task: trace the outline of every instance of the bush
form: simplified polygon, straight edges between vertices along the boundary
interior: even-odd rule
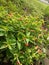
[[[49,32],[48,33],[46,29],[45,30],[43,25],[44,24],[44,20],[43,19],[40,19],[40,17],[37,16],[41,13],[41,14],[44,14],[41,11],[39,11],[39,9],[38,9],[38,4],[36,4],[36,1],[33,1],[34,3],[33,5],[31,4],[29,5],[29,1],[25,1],[23,2],[23,0],[21,0],[21,3],[20,0],[18,1],[17,0],[14,0],[14,1],[13,0],[11,1],[11,0],[0,0],[0,4],[1,6],[0,6],[0,62],[6,62],[9,60],[12,62],[12,64],[14,64],[14,65],[31,65],[34,64],[35,61],[39,61],[42,60],[46,56],[46,49],[45,49],[49,42]],[[26,12],[28,14],[28,12],[30,13],[29,16],[24,15],[25,14],[23,9],[27,10],[27,12]],[[35,17],[34,17],[30,15],[31,13],[30,12],[33,12],[33,13]],[[36,9],[36,6],[34,6],[34,4],[36,4],[37,5],[37,9]],[[41,10],[44,11],[42,10],[43,7],[41,7]],[[40,3],[37,1],[37,3]],[[21,5],[21,8],[20,8],[20,5]],[[33,9],[32,9],[32,6],[33,6]],[[36,15],[36,12],[38,15]],[[22,4],[24,5],[22,6]],[[31,7],[30,5],[32,5]],[[23,6],[25,6],[24,8]],[[22,14],[20,15],[20,13]],[[23,16],[22,16],[23,13]],[[34,10],[32,11],[32,10]],[[26,3],[25,3],[26,2]],[[27,3],[28,2],[28,3]],[[15,4],[14,4],[15,3]],[[24,3],[24,4],[23,3]],[[40,7],[40,6],[39,6]],[[19,7],[19,8],[18,8]],[[45,9],[45,8],[44,8]],[[46,41],[45,41],[46,40]]]
[[[5,60],[10,59],[12,62],[13,63],[16,65],[18,64],[19,65],[24,65],[22,64],[28,65],[29,63],[29,65],[33,64],[34,60],[34,59],[39,60],[43,59],[45,56],[45,52],[43,51],[43,47],[42,47],[45,43],[45,39],[47,39],[47,35],[45,35],[43,30],[42,29],[42,24],[45,22],[43,20],[38,18],[39,17],[26,16],[22,17],[22,16],[18,14],[16,16],[14,13],[10,12],[9,14],[3,17],[0,17],[0,51],[4,50],[5,48],[6,50],[6,57],[7,59]]]
[[[43,17],[44,11],[47,6],[46,4],[42,4],[44,3],[37,1],[39,0],[35,1],[37,0],[30,0],[32,1],[28,0],[13,0],[15,1],[11,0],[0,0],[0,5],[4,7],[7,12],[11,11],[14,12],[18,12],[19,14],[26,15],[30,15],[30,14],[34,16],[36,16]]]

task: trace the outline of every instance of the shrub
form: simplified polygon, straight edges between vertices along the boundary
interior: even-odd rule
[[[10,13],[3,17],[0,17],[0,51],[6,49],[6,58],[11,60],[13,64],[14,62],[15,65],[19,64],[17,65],[28,65],[29,63],[29,65],[33,64],[34,59],[38,60],[38,61],[44,58],[45,56],[45,52],[43,51],[43,47],[41,46],[45,45],[45,39],[47,39],[47,34],[46,36],[43,29],[42,28],[42,24],[45,22],[41,19],[39,19],[39,17],[25,16],[24,17],[18,14],[16,16],[14,13],[10,12]]]
[[[19,14],[26,15],[30,15],[30,14],[34,16],[36,16],[43,17],[44,11],[47,6],[47,5],[37,0],[38,1],[34,0],[29,1],[31,0],[17,0],[19,1],[15,0],[14,1],[12,0],[0,0],[0,5],[4,7],[6,11],[10,12],[8,11],[18,12]],[[22,7],[22,5],[23,5],[23,6]]]
[[[12,0],[0,0],[0,61],[3,62],[7,62],[9,60],[13,63],[11,64],[18,65],[30,65],[34,64],[35,60],[38,61],[44,58],[46,56],[45,52],[46,53],[45,47],[48,45],[49,41],[48,38],[49,40],[49,34],[45,28],[44,30],[43,23],[44,25],[44,20],[40,19],[40,17],[38,17],[41,13],[42,16],[43,12],[42,11],[43,11],[42,9],[44,7],[45,10],[44,4],[43,7],[39,10],[40,6],[38,7],[38,4],[36,4],[37,3],[35,2],[39,3],[40,4],[38,1],[32,1],[34,2],[34,3],[29,5],[29,0],[27,1],[23,0],[25,1],[21,0],[21,3],[20,0],[16,1],[18,0],[10,1]],[[26,11],[27,15],[28,15],[28,11],[29,13],[30,15],[33,11],[34,16],[36,16],[36,17],[31,16],[31,15],[27,16],[26,17],[26,14],[24,13],[27,9],[27,13]],[[37,8],[36,10],[36,6],[34,6],[35,3],[36,5],[37,5]],[[21,15],[20,14],[20,13],[24,15],[23,16]],[[21,8],[20,6],[21,4]],[[40,10],[42,10],[41,12]],[[36,14],[37,12],[37,15]]]

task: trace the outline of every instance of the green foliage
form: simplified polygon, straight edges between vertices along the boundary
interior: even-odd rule
[[[45,43],[44,35],[45,36],[43,29],[42,31],[42,24],[45,22],[43,20],[38,18],[39,17],[26,16],[24,17],[18,14],[16,16],[14,13],[10,12],[11,13],[7,15],[3,18],[0,17],[0,39],[1,37],[0,42],[0,50],[2,50],[6,49],[6,51],[7,55],[6,53],[7,58],[10,58],[11,55],[9,57],[9,54],[12,54],[12,59],[13,57],[12,61],[13,60],[12,62],[15,64],[16,61],[16,65],[19,63],[21,63],[18,65],[23,64],[21,65],[25,64],[27,65],[30,64],[28,65],[33,64],[33,61],[34,59],[39,60],[43,58],[44,58],[45,54],[43,51],[43,47],[42,49],[41,46],[42,44],[46,44]],[[47,39],[47,34],[46,37]]]
[[[11,62],[15,65],[31,65],[35,62],[33,61],[36,60],[38,61],[42,59],[46,56],[46,51],[45,49],[49,42],[49,39],[48,41],[49,37],[49,32],[47,32],[47,30],[42,27],[44,23],[44,20],[39,18],[42,17],[44,13],[43,12],[47,5],[43,4],[38,1],[34,0],[30,1],[31,0],[0,0],[0,51],[1,51],[7,50],[5,51],[6,53],[6,60],[10,59]],[[42,5],[43,5],[42,7],[41,5]],[[40,9],[40,5],[41,7]],[[0,59],[2,59],[1,57]],[[29,16],[26,16],[27,15]],[[0,53],[2,54],[1,52]]]
[[[45,16],[49,17],[49,6],[47,6],[47,8],[45,10]]]
[[[32,14],[33,16],[37,16],[42,17],[44,13],[44,11],[47,6],[47,5],[42,3],[37,0],[30,0],[32,1],[28,0],[13,0],[15,1],[11,0],[0,0],[0,5],[4,7],[5,9],[5,11],[10,12],[8,11],[17,12],[22,15],[28,15]],[[23,5],[23,6],[22,7],[22,5]]]

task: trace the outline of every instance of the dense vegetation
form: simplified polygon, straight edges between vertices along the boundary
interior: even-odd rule
[[[35,64],[35,61],[37,65],[40,64],[40,60],[41,62],[43,58],[44,60],[44,56],[45,58],[47,54],[46,55],[46,50],[48,46],[49,40],[49,21],[48,23],[49,19],[49,13],[48,9],[49,11],[49,6],[45,4],[40,2],[37,0],[30,0],[32,1],[28,0],[0,0],[0,64],[5,63],[12,62],[12,64],[17,65],[31,65]]]
[[[23,15],[28,15],[32,14],[34,16],[40,16],[41,17],[44,13],[44,11],[47,6],[46,4],[41,3],[37,0],[38,1],[34,0],[29,1],[31,0],[17,0],[19,1],[15,0],[14,1],[12,0],[0,0],[0,8],[2,12],[4,10],[3,14],[6,13],[7,14],[11,11],[16,13],[16,12]],[[23,6],[22,7],[22,5],[23,5]],[[1,13],[1,12],[0,11],[0,13]]]

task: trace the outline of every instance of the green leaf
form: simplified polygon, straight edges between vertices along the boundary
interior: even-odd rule
[[[26,43],[29,43],[29,39],[26,39]]]
[[[4,36],[4,32],[5,33],[3,29],[0,28],[0,36]]]
[[[20,50],[21,48],[21,43],[17,42],[18,49]]]
[[[0,36],[4,36],[4,33],[0,32]]]
[[[26,32],[26,36],[29,37],[30,36],[30,32]]]
[[[4,42],[3,44],[0,40],[0,49],[8,48],[7,47],[7,46]]]

